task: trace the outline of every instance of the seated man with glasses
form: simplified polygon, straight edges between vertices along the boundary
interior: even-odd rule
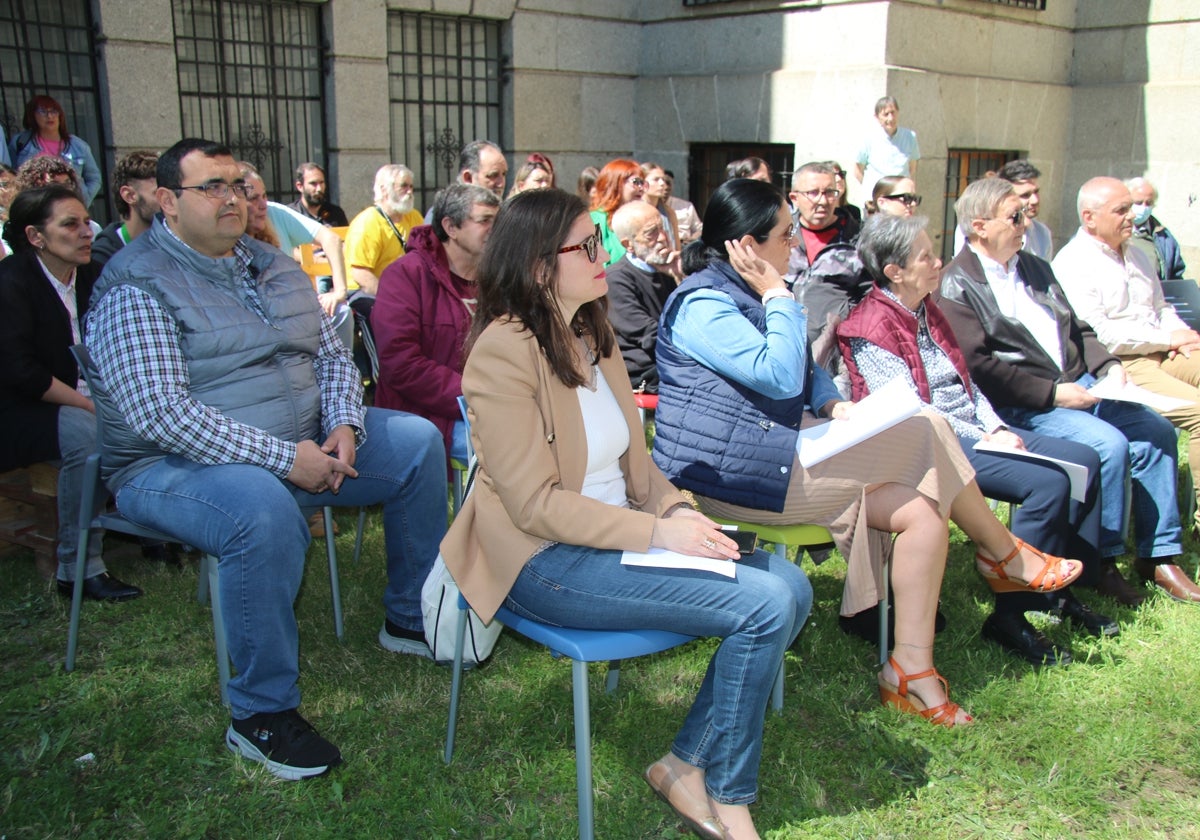
[[[1176,499],[1176,442],[1171,423],[1143,405],[1096,398],[1087,389],[1102,377],[1125,378],[1120,361],[1105,349],[1090,326],[1075,315],[1048,262],[1020,249],[1028,220],[1011,182],[989,177],[968,185],[954,207],[968,244],[943,271],[940,304],[956,336],[972,378],[1008,426],[1091,445],[1101,458],[1101,558],[1115,558],[1124,552],[1123,521],[1126,477],[1132,473],[1136,564],[1181,573],[1173,559],[1182,552],[1182,535]],[[1097,570],[1089,567],[1079,581],[1127,605],[1137,605],[1143,598],[1121,576],[1113,563],[1107,561]]]
[[[796,226],[796,245],[792,248],[787,279],[797,300],[808,309],[807,333],[814,361],[829,371],[844,396],[849,394],[849,382],[844,372],[834,333],[836,327],[871,288],[872,282],[863,270],[855,246],[861,225],[847,211],[839,206],[838,168],[830,162],[808,162],[793,173],[792,190],[788,193]]]
[[[362,387],[349,355],[321,310],[304,271],[278,250],[245,236],[248,186],[228,148],[203,140],[186,138],[161,155],[156,173],[161,214],[148,231],[113,256],[93,292],[86,337],[99,374],[93,399],[106,422],[103,475],[124,516],[217,556],[228,648],[237,675],[227,684],[233,719],[225,735],[228,748],[290,781],[320,774],[341,762],[340,752],[298,715],[298,630],[293,610],[311,538],[302,508],[382,504],[388,582],[380,640],[387,649],[432,658],[424,640],[420,592],[446,528],[444,449],[438,429],[421,417],[362,406]]]

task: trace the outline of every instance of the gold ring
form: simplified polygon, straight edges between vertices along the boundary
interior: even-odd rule
[[[715,541],[710,538],[704,540],[703,545],[708,548],[712,549],[716,547]]]

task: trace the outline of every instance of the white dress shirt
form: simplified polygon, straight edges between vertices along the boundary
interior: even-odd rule
[[[973,245],[967,244],[980,260],[988,285],[994,296],[1000,314],[1020,322],[1028,329],[1036,341],[1061,369],[1063,365],[1063,351],[1057,322],[1052,313],[1033,298],[1017,270],[1018,256],[1014,255],[1006,264],[1002,264],[989,257]]]
[[[1155,269],[1138,250],[1124,243],[1119,253],[1080,228],[1052,262],[1052,268],[1078,317],[1091,325],[1106,348],[1117,356],[1138,356],[1171,350],[1171,332],[1190,329],[1165,300]]]

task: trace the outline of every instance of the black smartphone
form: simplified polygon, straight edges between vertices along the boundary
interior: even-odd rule
[[[758,537],[755,531],[738,530],[736,531],[726,531],[726,535],[733,539],[737,545],[740,555],[750,555],[756,550]]]

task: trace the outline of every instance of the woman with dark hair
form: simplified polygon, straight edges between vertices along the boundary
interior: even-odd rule
[[[19,169],[27,160],[43,155],[60,158],[68,162],[78,174],[83,186],[84,204],[89,206],[101,188],[101,174],[89,145],[80,138],[69,133],[65,113],[56,100],[46,94],[33,97],[26,106],[23,121],[24,130],[12,138],[9,145],[13,166]]]
[[[0,263],[0,357],[6,361],[0,368],[0,472],[42,461],[61,461],[58,480],[58,589],[65,594],[72,593],[84,463],[96,446],[96,422],[92,403],[69,348],[81,340],[81,327],[98,269],[90,264],[92,235],[86,210],[73,188],[55,184],[20,192],[13,201],[3,233],[13,253]],[[121,601],[141,595],[141,590],[109,576],[101,556],[102,531],[92,531],[83,585],[86,598]],[[100,493],[94,514],[108,501]]]
[[[768,184],[742,179],[724,182],[714,193],[706,210],[702,237],[684,250],[684,269],[689,275],[664,306],[657,349],[660,387],[653,458],[670,480],[693,493],[704,511],[724,518],[768,524],[816,523],[828,527],[848,566],[841,613],[851,616],[877,603],[883,591],[884,562],[891,553],[891,579],[895,597],[894,651],[878,677],[881,701],[948,727],[973,721],[948,695],[945,681],[934,667],[933,648],[936,605],[947,553],[950,515],[979,544],[978,565],[993,587],[1059,589],[1080,575],[1079,563],[1046,556],[1018,541],[994,518],[973,480],[973,472],[947,422],[925,411],[806,470],[796,458],[799,429],[851,413],[826,373],[806,356],[806,314],[787,289],[782,277],[796,236],[784,195]]]
[[[480,461],[474,487],[442,544],[443,557],[464,595],[483,620],[490,620],[499,604],[541,622],[587,629],[659,629],[721,638],[694,703],[668,754],[647,769],[644,779],[702,838],[757,838],[747,806],[756,799],[764,717],[774,676],[811,607],[811,588],[799,567],[759,551],[740,559],[735,579],[705,571],[622,565],[622,551],[644,552],[653,547],[712,560],[738,559],[736,544],[706,517],[694,510],[650,461],[621,358],[605,314],[606,285],[599,231],[580,198],[558,190],[524,192],[501,207],[479,273],[479,296],[462,383],[470,409],[472,438]]]
[[[515,176],[512,189],[509,194],[509,198],[523,191],[531,189],[555,188],[555,171],[552,163],[549,158],[537,152],[530,154],[518,170]]]
[[[877,181],[872,191],[872,197],[865,205],[867,216],[883,213],[896,216],[912,217],[921,202],[921,196],[916,193],[916,183],[906,176],[885,176]]]
[[[950,423],[976,473],[976,481],[987,496],[1014,503],[1011,523],[1014,533],[1040,548],[1077,557],[1096,569],[1100,563],[1100,459],[1094,449],[1083,444],[1006,426],[970,377],[963,354],[944,315],[930,295],[939,288],[941,263],[926,229],[927,218],[890,215],[885,211],[869,220],[858,239],[858,253],[875,286],[837,329],[839,345],[850,375],[855,400],[895,380],[905,381],[927,406]],[[1066,664],[1071,656],[1056,647],[1024,617],[1024,611],[1056,609],[1094,635],[1117,635],[1117,623],[1093,612],[1065,588],[1050,599],[1041,594],[996,593],[996,611],[984,621],[982,635],[1035,664]],[[1087,493],[1073,503],[1069,478],[1062,466],[974,449],[979,440],[1083,465],[1088,469]]]
[[[611,223],[613,214],[620,205],[644,198],[646,183],[640,164],[629,159],[617,159],[607,163],[600,171],[594,187],[594,197],[590,206],[592,220],[599,226],[602,244],[608,256],[604,267],[611,266],[624,256],[626,250],[613,230]]]

